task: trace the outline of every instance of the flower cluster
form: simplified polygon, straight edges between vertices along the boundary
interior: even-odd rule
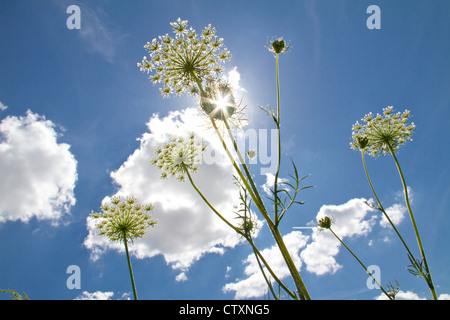
[[[143,47],[149,52],[149,57],[144,56],[142,62],[137,64],[141,71],[149,73],[154,70],[155,72],[149,78],[155,83],[162,82],[165,86],[160,89],[163,95],[167,97],[172,93],[179,95],[187,90],[190,94],[198,93],[198,86],[206,79],[223,72],[223,67],[221,63],[232,58],[229,51],[223,47],[223,39],[217,37],[215,28],[210,25],[204,28],[199,38],[196,32],[192,27],[188,28],[187,24],[187,20],[181,20],[179,17],[177,21],[171,23],[175,36],[172,37],[167,34],[154,39]]]
[[[153,220],[149,212],[153,210],[154,208],[153,204],[142,205],[137,203],[135,197],[127,197],[127,199],[122,201],[120,197],[115,196],[111,198],[111,205],[105,204],[101,206],[102,213],[91,212],[91,217],[100,221],[95,225],[100,231],[100,235],[105,235],[112,241],[129,241],[137,238],[141,238],[145,235],[147,227],[156,225],[157,221]]]
[[[393,151],[396,151],[401,146],[405,144],[408,140],[412,140],[411,136],[415,128],[414,122],[407,126],[407,121],[410,117],[410,111],[406,110],[402,113],[399,112],[394,114],[392,106],[383,109],[383,115],[378,114],[374,117],[372,113],[367,114],[362,120],[365,124],[363,125],[358,122],[355,123],[352,128],[352,141],[350,144],[352,149],[359,149],[370,154],[372,156],[377,156],[380,154],[389,154]]]
[[[202,152],[206,149],[206,145],[199,141],[196,141],[194,133],[191,133],[187,139],[174,136],[170,138],[170,142],[161,147],[156,148],[155,152],[158,156],[150,161],[155,166],[162,171],[161,178],[166,178],[169,176],[175,176],[179,181],[184,181],[185,179],[186,170],[197,171],[198,169],[197,164],[201,163],[202,158],[201,156]]]

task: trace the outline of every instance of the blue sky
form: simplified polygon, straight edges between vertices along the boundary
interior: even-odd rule
[[[316,186],[299,195],[307,203],[289,212],[280,229],[295,256],[312,299],[376,299],[382,292],[366,288],[367,275],[342,246],[326,245],[326,234],[296,227],[310,226],[320,212],[335,215],[344,240],[366,264],[380,266],[382,284],[398,280],[404,298],[432,298],[424,282],[405,271],[409,261],[392,229],[384,226],[379,214],[360,204],[372,196],[364,174],[359,153],[349,149],[352,125],[369,112],[379,113],[389,105],[400,111],[410,109],[416,128],[413,139],[397,153],[413,196],[413,207],[438,295],[449,298],[450,280],[445,274],[449,264],[449,169],[450,34],[448,1],[197,1],[4,1],[0,2],[0,149],[2,166],[0,180],[0,287],[27,293],[31,299],[72,299],[93,296],[120,299],[132,298],[125,253],[98,237],[87,219],[91,210],[97,211],[104,198],[119,193],[135,193],[141,201],[154,201],[158,227],[149,230],[149,236],[130,246],[139,299],[203,299],[266,298],[251,268],[251,249],[215,219],[188,184],[172,180],[160,181],[158,171],[147,162],[164,134],[195,129],[200,121],[193,98],[186,96],[165,99],[135,64],[146,54],[143,45],[159,35],[172,32],[169,23],[181,17],[198,31],[211,23],[233,56],[225,65],[225,74],[238,76],[248,114],[248,129],[273,129],[273,125],[257,106],[276,106],[275,59],[265,47],[268,38],[283,36],[293,46],[280,60],[283,139],[281,177],[286,178],[291,173],[290,156],[302,175],[311,174],[305,182]],[[401,197],[401,184],[391,156],[366,160],[379,196],[399,219],[398,227],[417,254],[412,228]],[[204,167],[195,175],[199,185],[226,212],[234,202],[229,166]],[[369,30],[366,25],[368,5],[377,4],[381,11],[381,29]],[[66,28],[68,5],[79,5],[81,12],[81,30]],[[263,227],[256,238],[261,249],[277,261],[268,229]],[[81,272],[81,289],[68,289],[66,283],[69,265],[79,265]],[[266,184],[266,177],[255,170],[255,178],[259,186]]]

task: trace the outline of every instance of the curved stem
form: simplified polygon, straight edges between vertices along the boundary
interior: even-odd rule
[[[331,232],[340,242],[352,255],[359,263],[365,270],[378,286],[387,297],[391,300],[393,300],[393,297],[387,292],[385,290],[378,282],[374,276],[370,273],[366,267],[362,262],[353,252],[336,234],[330,227],[329,229]]]
[[[231,162],[254,202],[266,221],[287,265],[299,295],[303,299],[310,300],[310,296],[290,255],[279,232],[277,227],[270,218],[264,205],[261,198],[256,196],[253,188],[250,187],[242,172],[242,171],[231,154],[216,124],[214,119],[210,117],[211,122],[227,154]],[[191,75],[196,82],[202,95],[204,95],[203,87],[200,81],[193,71]],[[249,180],[252,181],[251,175],[248,175]]]
[[[437,295],[434,287],[426,258],[425,253],[419,233],[419,232],[410,204],[407,187],[403,173],[399,163],[392,146],[388,144],[389,149],[393,157],[401,179],[404,191],[405,200],[412,223],[417,241],[424,265],[425,269],[427,273],[425,280],[426,280],[434,299],[437,300]]]
[[[123,235],[124,237],[124,242],[126,253],[128,264],[131,281],[133,291],[134,299],[137,300],[137,294],[134,279],[131,263],[129,255],[128,247],[125,233],[125,231]]]
[[[233,225],[220,214],[214,207],[206,198],[203,194],[198,188],[194,182],[190,174],[188,169],[185,167],[184,169],[192,186],[213,212],[222,220],[236,232],[244,237],[249,242],[258,258],[263,262],[269,272],[272,276],[280,285],[287,293],[293,297],[295,296],[278,278],[272,270],[269,265],[260,252],[256,247],[251,239],[247,237],[237,228]]]

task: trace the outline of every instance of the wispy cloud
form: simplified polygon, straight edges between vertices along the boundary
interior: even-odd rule
[[[77,5],[80,9],[81,28],[76,30],[70,31],[77,33],[83,42],[83,49],[92,54],[98,55],[109,63],[113,63],[118,51],[118,47],[126,35],[116,26],[112,23],[110,18],[106,12],[98,6],[94,8],[94,3],[90,2],[83,2],[77,1]],[[72,5],[73,1],[64,1],[56,0],[53,2],[65,12],[68,6]]]
[[[113,62],[117,52],[117,47],[124,35],[115,28],[112,27],[108,21],[109,19],[106,13],[97,9],[96,10],[84,4],[80,6],[82,14],[82,25],[79,31],[80,37],[85,43],[85,47],[88,52],[99,55],[111,64]]]
[[[7,106],[5,105],[0,101],[0,111],[3,111],[7,109]]]

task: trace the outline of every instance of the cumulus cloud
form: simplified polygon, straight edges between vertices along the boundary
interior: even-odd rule
[[[404,291],[400,290],[395,297],[396,300],[426,300],[426,298],[422,297],[421,297],[417,294],[411,291]],[[384,293],[375,298],[377,300],[389,300],[387,296]]]
[[[299,231],[294,231],[282,237],[299,271],[304,264],[307,271],[317,275],[321,275],[329,273],[333,274],[342,267],[335,259],[340,249],[340,242],[329,232],[325,231],[321,231],[313,227],[313,232],[311,236],[307,236]],[[336,221],[332,229],[343,239],[347,237],[357,237],[368,235],[372,230],[377,221],[376,216],[372,214],[375,210],[366,205],[365,199],[352,199],[346,203],[339,205],[325,205],[321,207],[316,217],[317,221],[326,216],[334,217]],[[249,255],[242,263],[247,266],[244,271],[245,277],[227,284],[223,287],[223,292],[235,292],[235,298],[239,299],[254,298],[263,296],[267,291],[267,285],[262,275],[255,259],[253,255]],[[273,269],[281,279],[290,276],[289,272],[281,255],[277,246],[275,245],[261,251]],[[267,183],[270,186],[270,176],[268,176]]]
[[[222,158],[216,154],[221,152],[221,146],[213,131],[207,127],[204,119],[196,108],[189,108],[184,110],[172,112],[164,118],[154,115],[147,124],[149,132],[144,133],[140,139],[140,147],[131,154],[118,170],[111,173],[112,179],[119,188],[117,195],[134,195],[140,202],[151,202],[155,204],[154,218],[159,220],[155,228],[151,228],[144,238],[136,240],[129,249],[137,258],[146,258],[161,254],[171,266],[184,272],[196,261],[209,252],[222,254],[226,248],[232,248],[242,242],[235,232],[216,216],[200,197],[188,182],[180,182],[172,177],[161,181],[159,170],[149,162],[155,155],[153,150],[167,142],[170,135],[186,136],[193,131],[208,145],[207,155],[211,159],[200,164],[198,172],[192,175],[198,187],[221,214],[231,221],[235,221],[235,211],[239,203],[239,191],[232,178],[232,165],[222,161],[213,162],[210,157]],[[112,249],[122,251],[121,246],[109,242],[98,234],[92,221],[88,217],[87,224],[89,234],[83,243],[91,251],[93,259],[97,259],[104,250]],[[184,276],[179,276],[178,280],[184,280]]]
[[[74,299],[77,300],[110,300],[114,295],[114,293],[109,291],[107,292],[98,291],[91,293],[87,291],[83,291],[82,294],[81,294]]]
[[[58,135],[54,128],[54,124],[45,118],[28,110],[25,116],[18,117],[14,116],[9,116],[3,119],[0,124],[0,185],[0,223],[19,220],[27,223],[33,216],[39,220],[51,220],[55,225],[63,215],[68,213],[70,209],[75,203],[75,199],[73,191],[77,180],[76,161],[70,150],[70,145],[57,142]]]
[[[275,179],[275,175],[271,173],[265,173],[266,177],[266,181],[262,186],[264,192],[270,197],[274,196],[271,190],[273,190]],[[287,179],[279,178],[278,177],[278,182],[280,183],[289,181]]]
[[[250,254],[243,262],[246,266],[244,272],[246,278],[242,279],[238,279],[234,282],[226,284],[223,288],[223,292],[235,292],[235,299],[244,299],[262,297],[267,291],[267,284],[262,274],[255,257],[254,254]],[[277,245],[271,247],[260,251],[261,253],[270,264],[271,268],[280,279],[282,279],[290,275],[290,273],[288,269]],[[298,231],[294,231],[282,237],[292,257],[294,263],[300,271],[302,263],[299,254],[299,250],[305,246],[309,238]],[[266,275],[269,272],[264,268]]]
[[[332,227],[334,232],[342,239],[349,237],[357,237],[369,234],[373,227],[376,221],[375,215],[371,215],[375,210],[366,205],[365,199],[350,199],[347,203],[339,205],[323,205],[320,209],[316,217],[317,222],[326,216],[335,218],[335,222]],[[334,273],[342,267],[335,259],[341,246],[338,240],[329,232],[320,230],[315,228],[312,235],[312,242],[302,251],[301,256],[305,264],[308,271],[318,275],[322,275],[328,273]]]

